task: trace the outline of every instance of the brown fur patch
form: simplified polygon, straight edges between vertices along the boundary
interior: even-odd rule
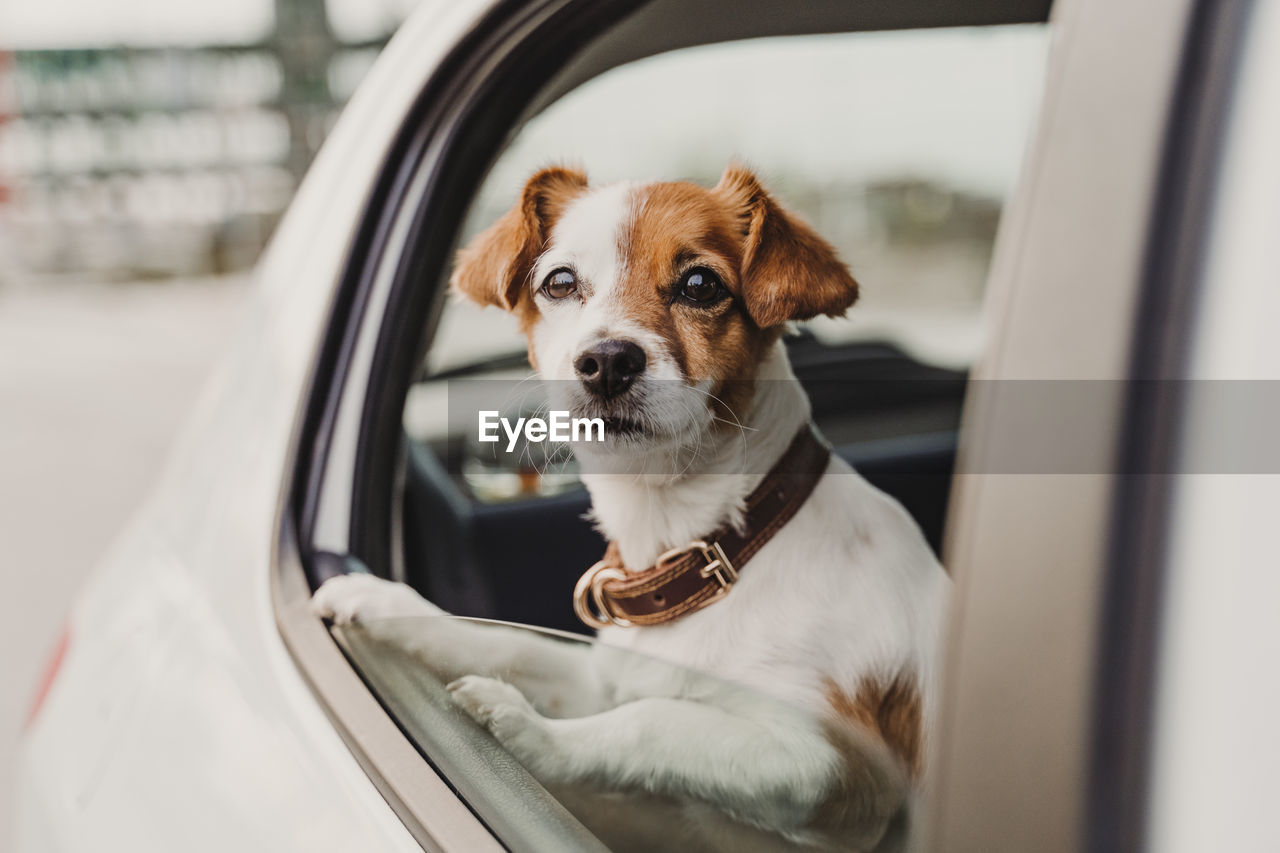
[[[628,317],[663,338],[685,376],[695,381],[710,379],[713,383],[712,393],[721,398],[716,415],[732,423],[748,404],[757,366],[781,330],[760,327],[749,314],[739,297],[743,246],[735,213],[709,190],[689,183],[659,183],[639,189],[633,199],[633,215],[619,242],[625,263],[617,295]],[[731,296],[709,306],[691,305],[679,298],[680,277],[692,267],[707,267],[718,275]]]
[[[713,190],[682,182],[653,184],[636,191],[630,225],[620,236],[618,249],[626,261],[619,293],[629,316],[664,338],[687,378],[714,381],[712,393],[722,401],[714,405],[725,429],[736,420],[751,399],[757,365],[791,319],[805,319],[821,314],[841,315],[857,297],[857,285],[831,248],[811,228],[772,199],[749,170],[731,165]],[[715,271],[734,298],[706,307],[690,305],[676,298],[680,275],[698,265]]]
[[[876,847],[896,825],[900,830],[908,802],[909,778],[918,775],[920,767],[921,721],[919,694],[911,677],[901,674],[891,680],[867,679],[852,697],[831,679],[824,680],[824,689],[831,712],[824,727],[827,738],[841,757],[841,770],[830,790],[809,821],[813,829],[843,840],[858,850]]]
[[[902,764],[912,778],[917,778],[921,768],[921,752],[923,736],[921,699],[915,680],[908,673],[900,673],[891,679],[868,678],[861,683],[856,694],[851,697],[833,681],[828,679],[823,682],[828,703],[837,718],[878,735]]]

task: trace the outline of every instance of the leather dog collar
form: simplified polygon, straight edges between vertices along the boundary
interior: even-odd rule
[[[629,572],[624,568],[615,544],[610,542],[604,557],[579,578],[574,593],[574,610],[584,623],[595,627],[663,624],[713,603],[729,591],[744,565],[794,516],[812,492],[826,468],[831,453],[829,449],[807,424],[756,488],[747,496],[743,528],[741,533],[726,525],[707,537],[667,551],[651,567],[639,572]]]

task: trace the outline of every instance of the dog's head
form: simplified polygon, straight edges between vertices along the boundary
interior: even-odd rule
[[[528,181],[517,204],[460,252],[451,284],[456,291],[483,305],[496,305],[516,314],[528,339],[530,360],[543,379],[559,380],[574,416],[604,418],[609,436],[658,446],[689,441],[722,419],[731,422],[745,406],[757,368],[790,321],[843,313],[857,298],[858,286],[832,248],[813,229],[775,202],[749,170],[731,165],[712,190],[684,182],[590,186],[583,172],[562,168],[541,170]]]

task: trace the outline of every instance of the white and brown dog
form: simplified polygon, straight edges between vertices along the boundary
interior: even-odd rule
[[[687,183],[620,183],[593,188],[579,171],[553,167],[533,175],[513,209],[461,251],[451,285],[467,298],[514,312],[528,338],[530,360],[542,378],[559,381],[573,414],[604,417],[608,442],[579,448],[596,523],[612,545],[608,557],[580,583],[578,607],[607,643],[755,689],[717,690],[668,669],[600,665],[597,652],[427,629],[411,643],[426,662],[448,670],[453,698],[547,784],[587,783],[614,790],[637,789],[703,803],[797,842],[826,837],[862,850],[876,846],[919,789],[936,672],[936,648],[949,582],[910,515],[811,437],[809,402],[790,369],[781,338],[789,321],[843,313],[857,297],[857,284],[826,242],[767,193],[749,170],[732,165],[712,190]],[[314,596],[316,612],[341,624],[438,612],[413,591],[366,575],[329,580]],[[642,583],[675,568],[683,581]],[[493,670],[497,660],[504,680],[468,674]]]

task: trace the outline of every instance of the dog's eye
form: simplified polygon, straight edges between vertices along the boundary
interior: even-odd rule
[[[550,299],[559,300],[571,295],[577,291],[577,278],[571,270],[562,268],[554,271],[547,276],[541,288],[541,292]]]
[[[708,268],[696,267],[685,273],[680,282],[680,295],[688,301],[697,304],[709,304],[717,300],[723,291],[723,286],[718,276]]]

